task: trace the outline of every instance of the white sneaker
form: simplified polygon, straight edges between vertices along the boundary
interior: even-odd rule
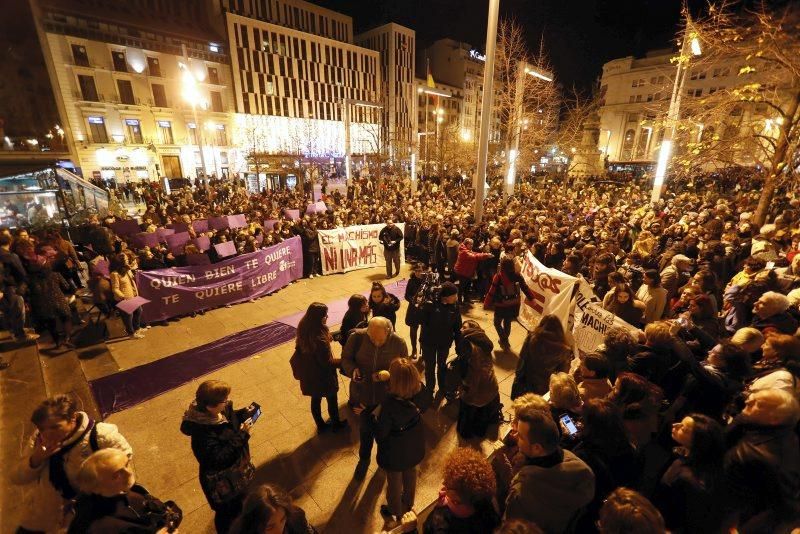
[[[145,337],[144,334],[140,331],[136,331],[131,337],[135,339],[141,339]]]

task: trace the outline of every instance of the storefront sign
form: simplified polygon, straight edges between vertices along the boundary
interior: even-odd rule
[[[379,232],[386,226],[382,224],[372,224],[318,231],[323,274],[342,273],[365,268],[384,266],[385,262],[382,245],[378,239]],[[404,262],[404,246],[400,246],[401,263]],[[404,223],[398,223],[397,227],[404,233]]]
[[[210,265],[199,265],[137,272],[136,279],[140,295],[151,302],[143,305],[143,318],[145,322],[160,321],[202,310],[240,302],[265,295],[282,288],[302,276],[302,249],[299,237],[294,237],[277,245]]]

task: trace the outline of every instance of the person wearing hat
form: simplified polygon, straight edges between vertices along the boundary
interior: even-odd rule
[[[454,342],[460,340],[462,319],[458,305],[458,288],[451,282],[445,282],[441,287],[438,300],[425,303],[422,309],[420,342],[422,351],[422,357],[425,364],[425,381],[429,394],[433,394],[438,374],[439,391],[444,391],[447,370],[446,363],[450,348]]]
[[[673,298],[677,298],[678,288],[684,286],[688,280],[686,273],[691,269],[692,259],[682,254],[677,254],[671,259],[671,263],[660,273],[662,287],[667,291],[666,300],[667,306],[669,306]]]

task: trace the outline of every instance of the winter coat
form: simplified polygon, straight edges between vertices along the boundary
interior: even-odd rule
[[[400,245],[404,237],[402,232],[399,227],[395,226],[389,227],[390,226],[385,226],[379,233],[378,238],[384,247],[385,250],[390,251],[399,250]]]
[[[496,273],[493,278],[489,290],[484,299],[484,306],[488,308],[494,305],[495,313],[499,312],[503,314],[509,315],[515,319],[518,315],[521,302],[520,295],[520,291],[525,294],[528,299],[534,299],[534,294],[526,284],[523,277],[517,273],[513,277],[508,277],[503,273]]]
[[[499,392],[498,382],[494,371],[492,353],[494,345],[482,329],[470,329],[465,331],[457,346],[458,358],[466,360],[466,375],[463,379],[461,388],[462,390],[461,401],[472,406],[482,407],[497,399]]]
[[[549,389],[549,380],[552,373],[569,371],[572,353],[568,345],[559,340],[543,336],[537,338],[529,334],[520,351],[518,364],[513,382],[511,395],[512,399],[529,392],[544,395]]]
[[[459,276],[470,279],[475,275],[478,266],[481,261],[491,259],[493,256],[489,253],[482,253],[473,251],[463,243],[458,248],[458,252],[456,261],[454,265],[454,272]]]
[[[76,514],[69,527],[68,534],[100,534],[113,533],[140,534],[156,534],[163,528],[168,508],[172,511],[179,510],[174,503],[167,504],[152,496],[142,486],[134,485],[128,492],[111,497],[107,497],[95,494],[85,494],[80,496],[76,503]]]
[[[421,310],[421,326],[420,341],[421,345],[433,346],[443,348],[449,347],[460,335],[460,331],[462,320],[459,308],[456,304],[444,304],[437,302],[426,303]]]
[[[453,272],[457,260],[459,248],[460,244],[458,240],[451,238],[446,241],[446,259],[448,268],[450,272]]]
[[[217,472],[231,467],[241,460],[244,454],[249,455],[249,434],[239,428],[247,417],[247,409],[242,409],[234,411],[230,400],[222,413],[223,419],[217,419],[206,412],[198,409],[194,400],[184,414],[180,429],[183,434],[191,437],[191,449],[199,464],[200,480],[201,487],[213,509],[215,508],[209,496],[212,488],[206,487],[204,474]]]
[[[798,328],[798,322],[789,312],[780,312],[764,319],[754,315],[751,326],[764,332],[770,329],[778,331],[780,333],[788,335],[794,335]]]
[[[412,274],[407,283],[404,294],[404,298],[409,304],[406,312],[405,323],[408,326],[420,325],[421,315],[421,310],[414,304],[414,300],[417,293],[421,288],[423,281],[422,279]]]
[[[40,320],[70,317],[70,312],[69,304],[64,292],[71,288],[62,275],[53,271],[48,267],[37,267],[31,267],[29,274],[29,291],[30,305],[34,316]]]
[[[300,350],[299,345],[295,348],[297,363],[300,368],[300,375],[296,377],[299,381],[302,395],[313,397],[326,397],[334,394],[340,389],[336,370],[338,366],[334,365],[330,343],[319,339],[315,346],[315,350],[310,353],[306,353]]]
[[[24,511],[19,524],[27,530],[49,532],[55,531],[64,526],[64,506],[68,503],[50,482],[49,459],[36,469],[30,467],[29,461],[38,437],[38,431],[31,437],[21,461],[11,472],[11,481],[15,484],[34,484],[33,491],[26,493],[28,498],[22,507]],[[76,478],[82,463],[95,451],[91,443],[89,426],[90,418],[85,412],[78,412],[78,427],[75,433],[63,443],[64,448],[75,443],[64,455],[64,470],[71,487],[77,488]],[[97,449],[110,448],[118,449],[131,456],[133,451],[125,438],[119,433],[116,425],[99,422],[96,423]]]
[[[548,534],[564,533],[577,513],[593,499],[595,490],[595,479],[590,467],[570,451],[558,449],[562,459],[547,467],[537,465],[529,459],[528,464],[519,471],[512,481],[506,504],[505,519],[521,519],[533,522]]]
[[[359,311],[352,313],[348,310],[345,314],[340,327],[340,343],[344,348],[352,330],[368,320],[368,315]]]
[[[374,406],[381,403],[387,395],[388,382],[373,382],[373,374],[381,370],[388,370],[391,361],[399,357],[408,358],[408,348],[404,339],[394,332],[390,333],[385,343],[380,347],[375,347],[365,328],[355,330],[350,336],[342,352],[342,368],[347,376],[352,377],[355,369],[359,369],[362,379],[359,383],[351,379],[350,386],[350,398],[352,403],[360,403],[366,406]]]
[[[701,476],[687,461],[685,457],[681,456],[674,460],[663,475],[653,495],[652,501],[662,514],[667,528],[675,532],[698,533],[719,532],[721,527],[723,497],[721,493],[721,480]]]
[[[113,293],[116,300],[121,301],[133,298],[138,295],[138,289],[135,282],[133,273],[129,270],[126,274],[120,274],[116,272],[110,272],[110,280]]]
[[[377,462],[379,466],[388,471],[404,471],[416,466],[423,460],[425,453],[424,427],[421,418],[422,410],[420,406],[425,393],[423,389],[414,399],[405,399],[389,394],[373,413],[375,419],[375,436],[378,447],[377,452]]]
[[[375,303],[370,297],[369,302],[369,306],[373,317],[386,317],[391,323],[394,328],[396,321],[396,313],[400,306],[400,300],[394,295],[387,292],[388,302]]]

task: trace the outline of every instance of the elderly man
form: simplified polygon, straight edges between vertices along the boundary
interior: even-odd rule
[[[773,291],[767,291],[756,302],[753,308],[754,317],[751,325],[765,333],[769,330],[775,331],[789,335],[794,335],[798,327],[798,322],[788,311],[790,304],[787,296]]]
[[[374,317],[369,320],[367,328],[354,330],[350,335],[342,351],[342,368],[347,376],[351,377],[350,390],[350,401],[354,406],[353,411],[360,416],[360,437],[359,460],[355,473],[355,478],[362,479],[366,474],[374,440],[373,426],[370,420],[373,410],[385,399],[388,389],[388,371],[391,361],[399,357],[408,358],[408,348],[406,342],[394,332],[390,321],[383,317]]]
[[[777,525],[798,516],[800,485],[800,446],[795,428],[800,418],[800,406],[792,394],[786,391],[773,389],[755,392],[748,397],[744,410],[733,422],[726,431],[726,437],[729,447],[724,459],[725,480],[730,498],[729,505],[732,513],[738,516],[739,531],[777,532],[782,530]]]
[[[671,259],[671,263],[660,273],[661,279],[661,286],[667,291],[666,300],[666,308],[668,311],[672,299],[676,297],[679,288],[686,284],[688,278],[685,273],[690,272],[692,259],[682,254],[677,254]]]
[[[393,219],[390,218],[386,220],[386,225],[380,232],[378,238],[384,248],[384,254],[386,266],[386,270],[387,278],[391,278],[399,274],[400,268],[400,246],[404,238],[403,233],[394,223]],[[392,272],[392,264],[395,269],[394,275]]]

